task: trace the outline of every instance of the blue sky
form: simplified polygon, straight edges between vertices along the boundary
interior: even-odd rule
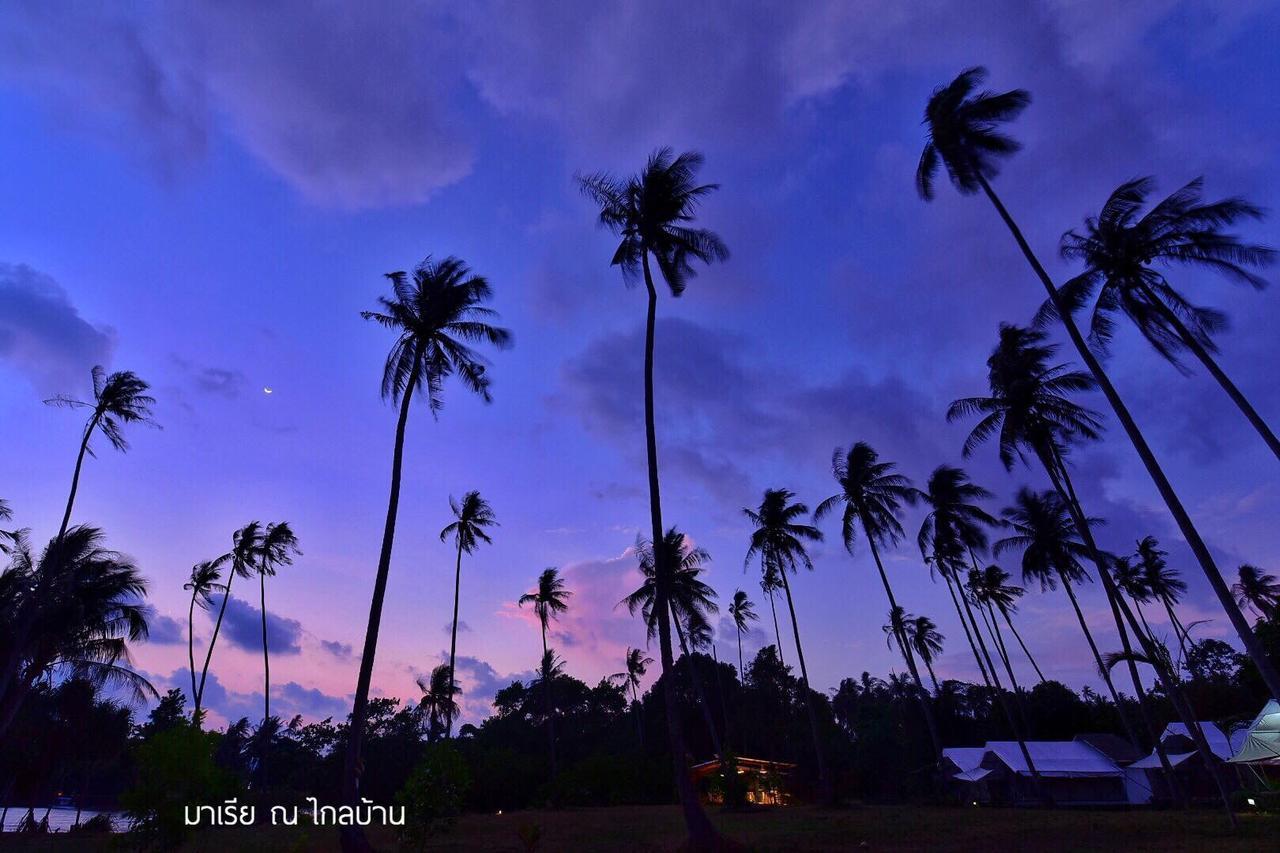
[[[460,649],[469,715],[481,714],[496,684],[532,669],[539,652],[536,627],[512,605],[545,565],[563,566],[578,596],[554,639],[573,674],[594,682],[644,633],[612,605],[637,582],[629,549],[646,518],[639,392],[643,298],[607,266],[613,246],[572,182],[576,172],[635,170],[658,144],[704,151],[706,179],[722,184],[701,215],[730,245],[731,261],[701,273],[681,300],[662,300],[657,370],[666,516],[712,552],[711,581],[724,598],[756,581],[742,566],[748,530],[741,512],[766,486],[788,485],[812,506],[834,490],[827,467],[833,448],[866,439],[920,483],[938,463],[957,463],[965,429],[942,420],[949,400],[983,390],[983,365],[1000,321],[1025,321],[1039,301],[1037,286],[986,203],[945,191],[929,206],[912,189],[926,96],[969,64],[989,65],[993,88],[1028,87],[1035,101],[1013,130],[1025,144],[997,185],[1055,277],[1068,275],[1055,244],[1125,178],[1154,173],[1165,191],[1204,173],[1210,196],[1242,194],[1267,207],[1277,206],[1276,3],[936,3],[748,3],[733,9],[681,3],[387,3],[357,15],[338,3],[211,3],[60,7],[18,3],[0,18],[0,304],[0,493],[37,535],[49,535],[63,502],[79,428],[74,414],[40,404],[54,393],[86,394],[92,364],[134,370],[154,385],[161,430],[133,429],[129,455],[104,450],[88,465],[76,513],[144,567],[158,614],[185,621],[182,582],[192,563],[226,550],[232,530],[251,519],[291,521],[306,554],[269,584],[268,608],[281,641],[272,666],[282,713],[330,714],[352,690],[385,505],[394,413],[376,393],[388,336],[357,317],[386,289],[382,273],[453,253],[489,279],[517,347],[494,356],[495,402],[486,407],[452,386],[438,423],[421,409],[411,419],[404,500],[374,688],[388,695],[414,696],[413,676],[437,663],[447,646],[452,554],[437,540],[452,496],[477,487],[493,504],[503,527],[464,568]],[[1207,376],[1183,378],[1127,333],[1118,343],[1111,369],[1224,567],[1278,563],[1276,463]],[[868,560],[827,541],[794,589],[815,687],[896,665],[880,633],[886,608]],[[1211,617],[1203,633],[1226,637],[1227,626],[1121,434],[1077,454],[1078,478],[1115,551],[1153,532],[1193,586],[1183,622]],[[1274,363],[1277,294],[1248,292],[1206,275],[1178,273],[1193,297],[1232,314],[1221,362],[1273,424],[1280,418]],[[1052,675],[1077,686],[1090,681],[1087,651],[1061,595],[1034,593],[1024,603],[1027,640]],[[972,677],[960,629],[914,551],[915,512],[888,568],[907,609],[932,615],[950,639],[940,672]],[[261,679],[257,654],[230,641],[214,657],[224,715],[252,706]],[[187,653],[168,623],[137,661],[163,684],[182,684]],[[1035,472],[1004,473],[987,453],[964,464],[1004,502]],[[1099,632],[1106,637],[1104,604],[1093,588],[1083,593]],[[1275,246],[1274,219],[1247,232]]]

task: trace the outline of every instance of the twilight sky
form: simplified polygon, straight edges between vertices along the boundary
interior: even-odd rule
[[[634,171],[658,144],[704,151],[706,179],[723,184],[702,212],[734,254],[660,306],[657,388],[666,516],[713,554],[709,580],[726,600],[739,585],[759,600],[756,571],[742,571],[749,529],[741,513],[767,486],[789,486],[812,506],[833,492],[831,449],[865,439],[921,484],[937,463],[957,463],[966,429],[942,419],[950,399],[981,392],[998,321],[1026,322],[1042,293],[988,204],[945,190],[927,206],[912,185],[926,96],[969,64],[989,65],[993,88],[1028,87],[1035,100],[1013,131],[1025,145],[997,185],[1056,278],[1070,273],[1054,252],[1060,234],[1097,208],[1121,180],[1152,173],[1166,192],[1202,173],[1210,196],[1242,194],[1267,207],[1280,205],[1279,6],[1276,2],[831,2],[741,4],[564,2],[555,4],[386,2],[357,17],[346,3],[10,4],[0,14],[0,494],[40,539],[55,533],[81,426],[78,414],[41,405],[53,393],[88,395],[91,365],[134,370],[154,385],[160,430],[133,429],[127,456],[100,445],[84,476],[75,518],[105,527],[110,545],[135,557],[151,581],[157,628],[136,661],[161,687],[186,684],[184,579],[192,564],[228,549],[231,531],[251,519],[291,521],[306,554],[269,583],[274,711],[343,715],[353,689],[385,507],[395,413],[377,394],[389,334],[357,317],[386,290],[381,273],[454,253],[490,279],[516,348],[494,356],[495,402],[488,407],[451,385],[438,423],[421,407],[411,417],[399,529],[374,684],[383,695],[417,696],[413,679],[447,655],[453,553],[437,539],[452,495],[479,488],[503,524],[464,568],[459,668],[468,718],[483,716],[494,689],[534,668],[540,651],[534,619],[513,605],[544,566],[561,566],[576,597],[552,638],[573,674],[591,682],[621,668],[624,647],[644,642],[640,624],[612,606],[638,582],[630,547],[647,521],[640,394],[643,297],[608,267],[613,244],[572,182],[576,171]],[[1280,562],[1276,461],[1202,371],[1185,379],[1126,331],[1110,367],[1226,572],[1245,560],[1275,570]],[[880,632],[887,608],[868,557],[830,541],[815,550],[816,571],[793,581],[814,687],[899,666]],[[1159,536],[1193,587],[1182,620],[1211,619],[1200,634],[1227,637],[1228,626],[1118,426],[1107,441],[1075,455],[1089,512],[1107,518],[1102,544],[1121,552],[1147,532]],[[1279,298],[1180,270],[1173,281],[1234,318],[1220,361],[1274,425],[1280,418],[1274,359]],[[257,590],[233,591],[208,703],[221,719],[261,713]],[[1022,607],[1023,632],[1049,674],[1077,687],[1091,681],[1087,649],[1062,594],[1033,592]],[[913,543],[920,513],[887,566],[906,608],[935,617],[949,641],[939,674],[977,677],[944,589],[931,584]],[[1044,485],[1035,471],[1004,472],[988,452],[964,464],[1004,505],[1020,484]],[[1098,590],[1082,592],[1106,650],[1116,646]],[[724,624],[718,650],[736,661],[734,633]],[[1276,246],[1274,219],[1247,234]],[[762,629],[745,640],[749,655],[767,639]],[[197,615],[198,646],[212,625]]]

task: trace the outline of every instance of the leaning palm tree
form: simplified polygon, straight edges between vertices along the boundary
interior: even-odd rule
[[[399,502],[405,433],[410,404],[416,392],[423,394],[432,413],[437,416],[443,406],[443,382],[455,375],[464,386],[487,402],[491,400],[487,361],[471,347],[478,342],[505,349],[513,343],[510,331],[491,324],[498,314],[486,305],[493,294],[489,284],[454,256],[437,262],[427,258],[410,274],[402,271],[388,274],[394,295],[380,298],[381,309],[360,314],[397,334],[384,366],[381,395],[399,406],[392,461],[390,495],[350,725],[343,777],[343,802],[358,806],[360,767],[369,691],[391,559]],[[368,850],[368,843],[358,828],[343,833],[344,850]]]
[[[1187,591],[1187,586],[1176,570],[1169,567],[1166,560],[1167,552],[1160,548],[1158,540],[1153,536],[1149,535],[1138,541],[1135,556],[1142,570],[1145,588],[1153,598],[1163,604],[1179,642],[1184,658],[1188,651],[1188,646],[1195,645],[1178,617],[1174,607]]]
[[[1135,612],[1147,633],[1153,635],[1141,606],[1144,603],[1150,603],[1151,597],[1142,567],[1127,556],[1114,556],[1111,563],[1112,576],[1119,591],[1127,595],[1133,603]]]
[[[199,725],[207,676],[214,650],[229,602],[232,583],[237,576],[248,579],[255,570],[256,562],[261,549],[265,527],[255,519],[234,532],[231,551],[216,560],[230,564],[226,582],[221,588],[221,602],[207,649],[200,677],[194,698],[193,719]]]
[[[847,452],[838,447],[833,453],[831,471],[841,490],[819,504],[815,512],[815,522],[840,509],[843,541],[848,552],[853,556],[859,527],[861,527],[873,557],[892,613],[898,604],[880,556],[880,547],[896,545],[905,533],[898,518],[903,502],[914,503],[917,492],[906,477],[893,471],[894,463],[880,461],[877,452],[866,442],[857,442]],[[917,667],[911,645],[899,634],[898,644],[918,693],[918,698],[928,727],[936,758],[940,760],[942,747],[932,709]]]
[[[982,191],[993,205],[1044,288],[1059,319],[1122,426],[1166,504],[1272,696],[1280,698],[1280,672],[1275,668],[1237,605],[1208,548],[1123,401],[1078,328],[1068,306],[990,183],[998,173],[998,161],[1018,151],[1018,142],[1000,131],[1000,124],[1015,119],[1030,102],[1030,94],[1023,89],[996,94],[979,90],[987,70],[976,66],[963,72],[948,85],[934,90],[924,113],[929,135],[916,172],[917,191],[926,201],[933,198],[933,184],[939,165],[944,166],[954,186],[966,196]],[[1210,263],[1208,253],[1190,252],[1196,262]],[[1104,584],[1111,583],[1101,570]]]
[[[676,157],[669,148],[655,151],[640,174],[624,180],[602,172],[578,179],[583,192],[599,207],[599,223],[621,237],[610,264],[620,267],[626,284],[642,278],[648,295],[644,360],[644,394],[646,444],[650,505],[651,541],[660,542],[664,534],[661,505],[653,383],[653,368],[658,290],[650,265],[651,255],[673,296],[679,296],[694,273],[693,262],[709,263],[728,259],[728,249],[713,231],[692,227],[698,204],[718,186],[696,182],[704,159],[696,152],[685,152]],[[662,679],[670,746],[679,798],[692,847],[705,848],[715,845],[717,835],[700,804],[686,765],[686,755],[672,679]],[[660,662],[664,675],[674,665],[667,618],[659,617]],[[666,567],[659,567],[661,592],[658,609],[666,611]]]
[[[1238,580],[1231,588],[1240,607],[1249,607],[1259,619],[1264,616],[1273,618],[1280,613],[1280,582],[1274,576],[1251,564],[1242,564],[1238,570]]]
[[[756,555],[760,558],[763,578],[769,580],[775,576],[780,582],[787,601],[801,672],[802,686],[823,796],[828,799],[834,798],[834,789],[827,773],[824,752],[818,726],[793,598],[789,586],[788,573],[796,573],[800,566],[812,571],[813,565],[804,543],[821,541],[823,537],[820,529],[800,522],[808,513],[807,505],[793,501],[794,493],[787,488],[765,489],[759,507],[755,510],[744,508],[743,513],[755,527],[744,562],[748,564]]]
[[[785,665],[785,658],[783,653],[774,593],[784,588],[777,569],[766,565],[759,583],[762,593],[768,596],[771,609],[772,620],[775,628],[775,646],[778,652],[779,662]]]
[[[451,674],[455,674],[456,650],[456,641],[458,630],[461,561],[463,553],[471,554],[477,550],[481,542],[490,544],[492,540],[486,532],[486,528],[498,525],[491,507],[480,495],[478,491],[467,492],[460,504],[450,497],[450,506],[456,519],[441,531],[440,538],[442,542],[453,536],[456,546],[455,587],[453,617],[450,625],[451,635],[449,670]],[[453,716],[446,716],[445,737],[451,737]]]
[[[1012,614],[1017,613],[1017,602],[1027,591],[1022,587],[1008,583],[1010,575],[997,564],[989,564],[980,570],[976,576],[971,573],[969,586],[976,599],[988,608],[994,625],[997,621],[995,613],[999,613],[1042,683],[1046,681],[1045,677],[1012,621]]]
[[[225,589],[221,581],[222,566],[229,560],[229,555],[222,555],[212,560],[203,561],[192,567],[189,581],[182,588],[192,593],[189,608],[188,636],[189,644],[189,667],[192,687],[191,698],[194,704],[197,695],[196,676],[194,669],[194,610],[198,603],[202,610],[208,611],[214,604],[214,593]]]
[[[638,689],[642,679],[647,672],[647,667],[654,662],[652,658],[648,657],[642,649],[628,647],[624,659],[625,669],[621,672],[612,674],[609,678],[622,684],[630,689],[632,700],[631,704],[636,714],[638,736],[643,750],[643,722],[642,718],[643,706],[638,697]]]
[[[436,741],[445,730],[446,721],[453,719],[459,713],[459,706],[454,697],[460,692],[457,682],[451,679],[452,670],[448,665],[442,664],[433,668],[429,678],[418,677],[416,682],[423,695],[419,702],[419,707],[427,723],[428,741]]]
[[[905,613],[900,606],[890,614],[890,622],[881,629],[887,634],[887,641],[891,646],[896,643],[898,637],[905,637],[915,653],[926,666],[936,694],[940,692],[940,686],[931,665],[942,653],[945,636],[938,631],[935,623],[928,617]]]
[[[1276,260],[1275,250],[1246,242],[1223,230],[1241,220],[1264,218],[1262,209],[1239,197],[1210,202],[1202,201],[1203,178],[1196,178],[1142,214],[1156,183],[1151,176],[1126,181],[1110,195],[1098,216],[1086,219],[1083,232],[1067,231],[1061,240],[1062,257],[1082,261],[1086,270],[1063,286],[1059,293],[1064,304],[1074,311],[1095,298],[1089,339],[1100,356],[1106,356],[1117,312],[1130,320],[1159,354],[1185,374],[1179,355],[1189,351],[1209,372],[1252,425],[1276,457],[1280,460],[1280,439],[1216,361],[1217,346],[1212,336],[1226,327],[1226,318],[1219,312],[1192,304],[1154,265],[1201,267],[1261,290],[1268,283],[1249,269],[1267,266]]]
[[[121,371],[107,374],[101,366],[95,366],[92,370],[93,401],[82,401],[62,394],[44,402],[52,405],[90,410],[84,427],[71,483],[70,492],[58,536],[64,535],[71,517],[85,455],[94,456],[90,443],[95,431],[101,432],[115,449],[121,452],[127,451],[129,446],[123,432],[124,425],[132,423],[146,423],[154,425],[151,416],[151,407],[156,400],[147,394],[150,386],[130,371]]]
[[[742,642],[742,634],[749,630],[751,622],[758,621],[759,617],[754,608],[754,604],[749,598],[745,591],[738,589],[734,594],[732,601],[728,608],[728,612],[733,620],[737,636],[737,642],[739,658],[739,677],[745,679],[743,665]]]
[[[552,692],[553,675],[548,668],[555,659],[547,644],[547,632],[549,623],[568,610],[568,599],[574,594],[566,588],[565,580],[560,576],[558,568],[551,567],[543,570],[539,577],[536,590],[522,595],[518,600],[518,606],[532,605],[540,625],[543,651],[543,667],[542,672],[549,740],[551,776],[556,775],[556,749]]]
[[[294,556],[301,553],[298,547],[298,540],[287,522],[268,523],[256,548],[253,565],[260,579],[260,605],[261,629],[264,663],[264,720],[271,718],[269,705],[270,687],[270,675],[267,633],[267,613],[265,601],[265,578],[276,574],[278,567],[292,564]]]

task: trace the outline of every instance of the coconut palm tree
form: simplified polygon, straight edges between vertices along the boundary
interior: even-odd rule
[[[732,601],[728,608],[728,612],[733,620],[736,629],[739,660],[739,673],[741,678],[745,678],[743,665],[742,642],[742,633],[749,631],[751,622],[758,621],[759,617],[754,608],[754,604],[749,598],[745,591],[738,589],[734,594]]]
[[[815,522],[840,509],[843,541],[848,552],[853,556],[859,527],[861,527],[873,557],[891,612],[898,604],[880,556],[880,547],[896,545],[904,534],[898,515],[903,503],[915,503],[917,492],[906,477],[893,471],[894,463],[880,461],[877,452],[866,442],[857,442],[847,452],[838,447],[833,453],[831,471],[841,490],[819,504],[815,512]],[[898,644],[918,693],[918,698],[925,717],[936,757],[940,760],[942,747],[930,703],[917,668],[912,647],[899,635]]]
[[[1149,535],[1138,541],[1135,556],[1142,569],[1145,586],[1153,598],[1162,603],[1178,638],[1183,656],[1187,655],[1188,647],[1193,647],[1194,643],[1178,617],[1174,607],[1187,592],[1187,586],[1176,570],[1169,567],[1166,560],[1167,552],[1160,548],[1158,540],[1153,536]]]
[[[450,497],[450,504],[455,520],[442,529],[440,536],[442,543],[452,536],[456,546],[455,587],[453,617],[450,625],[451,637],[449,664],[449,672],[455,675],[456,641],[458,631],[461,561],[463,553],[472,554],[477,550],[481,542],[491,544],[491,539],[486,532],[486,528],[499,525],[491,507],[480,495],[478,491],[467,492],[460,504]],[[446,716],[446,737],[451,737],[453,717]]]
[[[1151,593],[1147,587],[1144,573],[1141,566],[1128,557],[1122,556],[1114,556],[1111,563],[1112,576],[1119,591],[1127,594],[1134,605],[1134,609],[1148,634],[1153,634],[1142,610],[1141,603],[1150,603]]]
[[[632,706],[636,714],[637,722],[637,729],[641,747],[643,749],[643,725],[642,716],[643,706],[638,697],[638,690],[643,676],[647,673],[647,669],[654,661],[641,649],[628,647],[624,659],[624,668],[622,672],[612,674],[609,678],[619,682],[630,689],[632,700]]]
[[[108,375],[102,366],[95,366],[92,370],[93,401],[87,402],[63,395],[46,400],[46,404],[90,410],[84,427],[74,470],[68,500],[58,535],[63,536],[69,523],[78,488],[85,454],[94,455],[90,442],[95,431],[100,432],[117,451],[126,452],[129,446],[123,431],[124,425],[132,423],[145,423],[155,425],[150,412],[156,400],[147,394],[150,386],[130,371],[118,371]]]
[[[997,94],[978,90],[986,76],[985,68],[975,67],[964,71],[949,84],[934,91],[924,111],[928,137],[916,174],[917,191],[926,201],[933,197],[933,182],[940,165],[944,166],[955,188],[966,196],[982,191],[996,210],[1039,280],[1072,342],[1117,417],[1166,504],[1272,696],[1280,698],[1280,676],[1237,605],[1208,548],[1120,396],[1078,328],[1068,306],[990,183],[998,172],[998,161],[1018,151],[1019,143],[999,130],[1001,125],[1016,118],[1030,102],[1030,94],[1023,89]],[[1195,262],[1210,262],[1206,253],[1192,251]],[[1111,583],[1104,569],[1099,569],[1105,586]],[[1085,531],[1086,545],[1092,535]]]
[[[447,664],[441,664],[433,668],[428,678],[418,677],[416,682],[422,693],[419,707],[427,722],[428,741],[435,742],[446,729],[447,721],[451,720],[459,713],[459,707],[454,697],[461,692],[457,682],[451,679],[452,670]]]
[[[269,719],[270,672],[267,633],[267,613],[265,601],[265,578],[276,574],[278,567],[292,564],[294,555],[301,555],[296,536],[286,521],[267,525],[254,553],[253,567],[259,576],[260,584],[260,603],[261,631],[264,661],[264,720]]]
[[[560,577],[558,568],[551,567],[543,570],[539,577],[536,590],[522,595],[518,600],[518,607],[531,604],[540,624],[543,652],[543,677],[549,741],[551,774],[554,778],[556,771],[556,749],[552,692],[553,674],[548,667],[555,661],[547,644],[547,632],[549,623],[568,610],[568,599],[574,594],[567,589],[564,579]]]
[[[1161,356],[1186,374],[1179,356],[1188,351],[1197,358],[1224,390],[1279,460],[1280,439],[1213,358],[1218,349],[1212,336],[1226,327],[1225,315],[1193,304],[1153,265],[1201,267],[1261,290],[1268,283],[1249,269],[1267,266],[1276,260],[1275,250],[1246,242],[1223,229],[1245,219],[1262,220],[1263,210],[1238,196],[1208,203],[1202,199],[1203,178],[1196,178],[1142,214],[1155,185],[1153,177],[1125,181],[1109,196],[1099,215],[1085,220],[1083,232],[1067,231],[1061,241],[1062,257],[1083,262],[1086,270],[1060,289],[1062,302],[1075,311],[1094,299],[1089,340],[1098,354],[1105,357],[1118,313],[1128,318]]]
[[[754,526],[744,563],[748,565],[755,556],[760,558],[763,578],[773,587],[773,577],[780,581],[788,605],[801,673],[802,686],[823,796],[828,799],[834,798],[834,788],[827,774],[825,757],[812,698],[812,690],[807,671],[793,599],[789,586],[788,573],[796,573],[801,566],[812,572],[813,564],[804,543],[821,541],[823,537],[820,529],[800,522],[809,512],[807,505],[793,501],[794,493],[787,488],[765,489],[759,507],[754,510],[744,507],[744,514]]]
[[[782,589],[782,581],[776,568],[769,566],[765,566],[759,583],[761,590],[769,599],[773,623],[775,627],[775,641],[780,663],[785,664],[776,609],[774,593]]]
[[[222,567],[231,557],[227,553],[212,560],[203,561],[192,567],[189,581],[182,588],[192,593],[189,608],[188,638],[189,642],[189,667],[192,685],[191,698],[194,704],[197,695],[196,676],[194,669],[194,609],[197,604],[204,610],[209,610],[213,605],[215,592],[224,590],[224,586],[220,583]]]
[[[1238,581],[1231,588],[1240,607],[1248,607],[1259,617],[1275,618],[1280,612],[1280,584],[1274,576],[1251,564],[1242,564],[1238,570]]]
[[[212,656],[230,598],[230,590],[235,577],[249,578],[255,568],[257,558],[262,546],[265,528],[255,519],[233,533],[233,546],[230,552],[216,559],[228,563],[230,567],[225,584],[221,588],[221,601],[194,698],[193,720],[200,724],[206,680]]]
[[[931,679],[935,694],[941,691],[931,663],[941,655],[945,638],[937,629],[936,624],[928,617],[906,613],[899,607],[890,614],[890,622],[882,628],[891,647],[903,635],[926,667]]]
[[[969,587],[977,600],[986,605],[991,614],[993,624],[997,621],[995,613],[998,611],[1043,684],[1046,680],[1044,676],[1012,621],[1011,616],[1017,612],[1017,602],[1027,591],[1022,587],[1008,583],[1010,575],[997,564],[989,564],[975,574],[971,571]]]
[[[697,183],[697,175],[703,164],[702,155],[692,151],[675,156],[669,147],[653,152],[641,174],[624,180],[602,172],[578,179],[583,193],[599,207],[599,223],[621,238],[610,263],[620,268],[626,283],[642,279],[647,290],[647,303],[644,372],[645,423],[651,531],[650,540],[659,543],[664,535],[656,438],[653,369],[658,291],[650,265],[651,256],[673,297],[679,296],[695,273],[693,261],[707,264],[728,259],[728,249],[714,232],[692,226],[698,205],[719,185]],[[700,804],[685,763],[686,755],[672,680],[662,679],[670,746],[679,798],[692,848],[714,847],[717,835]],[[659,618],[660,662],[664,675],[673,665],[669,626],[664,615]],[[665,610],[666,567],[659,567],[660,582],[659,610]]]
[[[50,542],[37,559],[23,536],[16,545],[8,569],[1,574],[5,594],[0,597],[0,644],[16,663],[16,673],[0,699],[0,738],[6,732],[37,681],[83,678],[97,686],[123,690],[140,700],[158,695],[147,679],[131,668],[130,645],[147,639],[146,583],[131,559],[104,547],[102,531],[90,526],[72,526]],[[31,627],[25,635],[15,633],[23,624]]]
[[[381,309],[360,314],[397,334],[384,366],[381,396],[400,406],[392,460],[390,495],[356,690],[344,767],[343,799],[350,806],[358,805],[358,780],[370,685],[394,540],[399,501],[405,432],[411,400],[418,391],[424,396],[434,416],[442,410],[444,381],[452,376],[487,403],[491,400],[487,361],[471,346],[482,342],[504,350],[512,345],[511,332],[492,324],[498,314],[484,304],[493,296],[489,283],[455,257],[436,262],[428,257],[411,274],[401,271],[388,274],[394,295],[380,298]],[[343,833],[344,850],[368,850],[368,843],[358,828]]]

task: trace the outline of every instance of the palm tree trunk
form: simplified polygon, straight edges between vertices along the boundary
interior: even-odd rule
[[[270,688],[270,678],[267,627],[267,613],[265,603],[265,588],[266,564],[259,569],[260,587],[261,621],[264,665],[264,711],[263,726],[268,725],[270,718],[269,702]],[[267,767],[270,738],[263,738],[262,746],[259,757],[259,783],[264,790],[267,786]]]
[[[718,654],[713,640],[711,647],[713,662],[715,666],[716,680],[716,686],[719,694],[722,713],[722,725],[725,741],[731,741],[731,735],[729,717],[727,709],[727,702],[722,675],[718,661]]]
[[[198,688],[196,692],[193,719],[198,725],[207,675],[213,651],[220,632],[220,628],[230,596],[230,589],[238,568],[234,564],[228,574],[227,582],[223,589],[224,595],[206,653]]]
[[[189,648],[189,670],[192,689],[190,697],[194,705],[196,697],[196,675],[194,671],[194,648],[193,623],[195,599],[197,593],[193,590],[191,602],[189,608],[188,644]]]
[[[688,664],[691,680],[698,704],[714,748],[717,759],[723,761],[724,755],[721,739],[715,726],[701,678],[697,672],[695,662],[688,647],[686,635],[677,617],[674,623],[682,653]]]
[[[1185,661],[1188,655],[1187,645],[1189,641],[1186,631],[1177,616],[1170,599],[1166,596],[1159,596],[1160,599],[1166,610],[1178,641],[1183,661]]]
[[[1095,661],[1097,670],[1104,682],[1118,711],[1123,719],[1123,704],[1109,672],[1103,660],[1074,592],[1072,584],[1064,572],[1060,568],[1058,571],[1059,579],[1068,597]],[[1129,733],[1131,742],[1137,745],[1136,734],[1130,729]]]
[[[451,627],[451,639],[449,665],[450,688],[451,692],[455,681],[456,640],[458,628],[460,586],[460,573],[462,550],[462,540],[460,534],[458,540],[455,574],[455,591],[452,622]],[[446,738],[451,738],[452,731],[453,713],[452,703],[446,711]]]
[[[1034,658],[1031,654],[1028,649],[1016,628],[1012,622],[1009,613],[1002,608],[1001,612],[1009,628],[1015,637],[1025,655],[1035,671],[1041,683],[1046,683],[1047,681]]]
[[[1001,637],[993,624],[994,617],[989,602],[978,601],[978,610],[983,622],[1003,664],[1010,673],[1011,684],[1013,680],[1010,657]],[[1021,690],[1014,684],[1014,691],[1017,695]]]
[[[637,697],[637,691],[635,682],[631,681],[631,689],[633,700],[632,705],[636,717],[638,738],[641,751],[643,752],[644,748],[644,733],[643,726],[642,705]]]
[[[550,763],[550,775],[553,780],[557,774],[556,738],[554,724],[554,706],[552,694],[552,662],[549,658],[546,636],[546,621],[542,620],[543,674],[544,704],[547,721]]]
[[[365,640],[358,677],[344,762],[342,797],[344,803],[354,808],[359,805],[359,782],[363,767],[362,751],[370,686],[394,540],[401,484],[405,432],[414,385],[411,380],[403,392],[394,443],[389,500]],[[344,827],[341,836],[344,853],[363,853],[372,849],[359,826]],[[421,369],[421,352],[415,354],[411,376],[416,377]]]
[[[745,671],[743,665],[743,658],[741,636],[741,629],[737,627],[737,640],[739,659],[739,673],[738,673],[740,682],[745,683]]]
[[[775,635],[780,665],[785,666],[785,659],[783,655],[783,648],[781,643],[779,625],[777,617],[773,590],[770,588],[769,595],[770,603],[773,620],[775,627]]]
[[[819,775],[819,785],[825,802],[832,803],[836,800],[834,788],[827,774],[825,756],[818,728],[816,713],[813,707],[810,686],[792,597],[785,567],[779,567],[780,574],[792,624],[802,679],[802,686]]]
[[[644,403],[648,478],[652,537],[654,545],[656,615],[658,622],[664,703],[677,792],[689,837],[689,847],[694,851],[713,849],[718,843],[718,834],[701,806],[687,767],[687,753],[672,678],[666,677],[673,667],[669,619],[669,568],[665,564],[661,546],[663,534],[656,435],[653,379],[657,294],[649,266],[648,251],[642,252],[642,264],[648,299],[647,308],[644,365]]]
[[[82,465],[92,433],[98,422],[98,414],[96,413],[87,424],[83,434],[77,457],[67,503],[57,538],[59,541],[64,537],[68,527],[78,489],[78,485],[82,470]]]
[[[950,577],[949,572],[943,571],[942,573],[955,609],[979,669],[985,685],[990,692],[992,688],[992,683],[985,664],[975,642],[967,620],[962,610]]]
[[[919,693],[919,700],[932,741],[936,761],[941,761],[942,747],[936,724],[929,701],[908,642],[900,625],[894,625],[894,631],[900,649]],[[867,538],[890,605],[890,613],[895,614],[899,612],[893,592],[884,569],[873,537],[868,533]]]
[[[940,685],[932,668],[930,659],[924,656],[923,660],[933,685],[935,695],[940,694]]]
[[[1059,292],[1030,248],[1017,225],[985,178],[978,174],[978,180],[1045,289],[1073,343],[1103,392],[1175,520],[1184,538],[1195,556],[1248,654],[1253,661],[1272,698],[1280,698],[1280,676],[1234,599],[1207,547],[1142,434],[1096,357],[1087,345],[1067,307],[1063,304]]]
[[[1193,336],[1179,317],[1143,283],[1138,285],[1148,300],[1176,330],[1182,341],[1200,361],[1228,395],[1258,433],[1275,456],[1280,460],[1280,440],[1240,390],[1225,373],[1204,346]]]

